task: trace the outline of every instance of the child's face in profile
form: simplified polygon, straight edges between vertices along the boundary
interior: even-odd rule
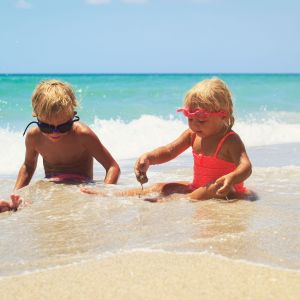
[[[43,123],[43,127],[48,127],[46,128],[54,127],[54,130],[50,130],[50,133],[46,133],[41,130],[42,134],[50,140],[54,142],[56,142],[62,139],[62,138],[70,133],[72,129],[71,122],[70,124],[70,128],[68,131],[64,132],[60,132],[60,126],[63,125],[67,125],[67,128],[69,123],[72,119],[69,114],[65,113],[66,112],[62,112],[53,117],[43,116],[38,116],[38,120]],[[51,126],[46,126],[49,125]],[[61,126],[64,127],[66,126]]]

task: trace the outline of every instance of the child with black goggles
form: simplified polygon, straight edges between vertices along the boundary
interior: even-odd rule
[[[57,80],[41,81],[37,86],[32,96],[33,116],[37,117],[37,121],[33,121],[28,124],[23,134],[24,136],[29,126],[33,124],[38,126],[30,129],[29,129],[26,135],[26,150],[25,159],[19,171],[15,186],[15,190],[19,189],[29,184],[37,166],[38,156],[42,155],[45,177],[52,181],[59,181],[75,183],[90,181],[93,179],[93,164],[94,158],[103,166],[106,171],[104,182],[108,184],[116,184],[120,173],[120,169],[117,163],[108,150],[106,149],[97,136],[88,126],[80,122],[76,112],[77,102],[74,91],[70,85],[64,82]],[[16,205],[7,205],[3,203],[3,210],[14,209]],[[16,199],[15,196],[11,199]]]

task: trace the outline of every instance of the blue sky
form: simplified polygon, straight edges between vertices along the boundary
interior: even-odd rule
[[[299,37],[300,27],[300,1],[296,0],[277,1],[273,0],[111,0],[0,0],[0,30],[1,36],[0,59],[0,73],[257,73],[272,73],[277,72],[300,73],[300,41]]]

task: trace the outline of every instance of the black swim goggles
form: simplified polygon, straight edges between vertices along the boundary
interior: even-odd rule
[[[39,128],[41,131],[42,132],[46,134],[50,134],[55,132],[58,133],[65,133],[71,130],[72,127],[74,122],[76,122],[80,120],[79,116],[74,116],[74,118],[65,123],[56,126],[41,122],[40,120],[30,122],[26,127],[24,131],[23,136],[24,136],[28,128],[31,124],[37,124]]]

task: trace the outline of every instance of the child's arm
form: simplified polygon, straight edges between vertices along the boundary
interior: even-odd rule
[[[29,132],[26,137],[26,138],[25,142],[26,148],[25,160],[20,169],[18,175],[14,189],[15,190],[19,189],[29,184],[32,177],[35,171],[37,165],[38,153],[35,149],[34,145],[35,145],[34,137],[32,132]]]
[[[217,195],[224,196],[228,194],[231,189],[232,185],[239,183],[247,179],[251,175],[252,171],[252,166],[244,145],[240,138],[236,135],[232,135],[229,141],[228,150],[231,157],[233,161],[237,167],[234,171],[221,177],[216,180],[215,184],[221,186],[217,191]]]
[[[169,144],[166,145],[153,150],[150,152],[145,153],[139,157],[135,164],[134,170],[136,175],[138,176],[142,173],[146,173],[150,165],[161,164],[169,161],[175,158],[180,154],[190,147],[191,143],[191,135],[192,133],[190,129],[188,129],[181,134],[178,138]]]
[[[82,138],[82,142],[91,155],[104,167],[106,171],[106,175],[104,181],[105,183],[109,184],[113,184],[117,183],[118,178],[120,174],[120,168],[119,166],[110,153],[102,144],[99,139],[96,135],[90,128],[86,128],[82,133],[81,138]]]

